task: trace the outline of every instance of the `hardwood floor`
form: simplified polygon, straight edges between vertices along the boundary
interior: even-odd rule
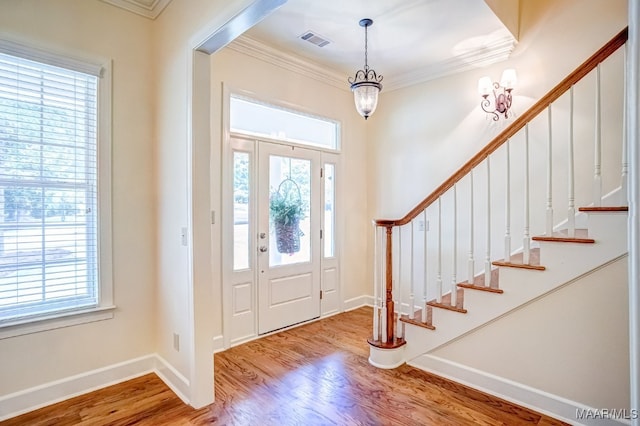
[[[370,328],[372,313],[370,307],[355,310],[244,344],[215,355],[215,381],[216,403],[197,411],[185,405],[153,374],[148,375],[59,403],[0,423],[1,426],[22,425],[36,426],[51,425],[274,425],[542,425],[549,426],[566,424],[532,411],[405,365],[393,370],[379,370],[368,364],[368,345],[365,340]]]

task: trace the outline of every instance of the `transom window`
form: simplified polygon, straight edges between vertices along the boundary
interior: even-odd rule
[[[100,304],[98,181],[98,96],[100,68],[79,70],[50,64],[51,55],[44,55],[43,61],[33,60],[33,51],[12,48],[12,44],[0,44],[0,327],[66,312],[95,308]],[[14,50],[25,55],[13,55]]]
[[[338,143],[340,127],[338,122],[324,118],[309,115],[237,96],[231,94],[230,101],[230,127],[231,131],[248,135],[276,139],[288,142],[334,150],[339,149]]]

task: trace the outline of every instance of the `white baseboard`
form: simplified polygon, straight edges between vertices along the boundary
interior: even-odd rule
[[[186,378],[164,359],[160,355],[155,354],[156,365],[155,366],[154,371],[163,382],[187,405],[191,402],[188,397],[190,393],[190,381]]]
[[[343,302],[343,308],[345,312],[353,310],[359,308],[363,306],[374,306],[374,301],[373,296],[364,295],[350,299]]]
[[[186,397],[189,393],[189,381],[156,353],[144,356],[47,383],[6,395],[0,396],[0,421],[4,420],[59,402],[90,392],[142,376],[151,373],[157,374],[173,392],[188,405],[189,401]]]
[[[594,413],[599,410],[580,403],[563,398],[523,384],[438,357],[429,354],[425,354],[407,363],[412,366],[465,385],[508,401],[528,408],[574,425],[595,426],[612,426],[631,425],[630,421],[608,419],[604,418],[576,419],[578,410]]]
[[[155,354],[141,357],[59,380],[54,381],[6,395],[0,397],[0,421],[12,417],[92,391],[150,373],[155,370],[156,362]]]
[[[218,335],[213,338],[213,353],[216,353],[221,352],[225,350],[224,344],[224,340],[223,335]]]

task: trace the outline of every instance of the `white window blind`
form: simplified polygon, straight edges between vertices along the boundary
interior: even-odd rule
[[[98,273],[97,190],[97,103],[98,77],[94,74],[35,61],[27,55],[20,57],[5,53],[0,48],[0,325],[97,306],[99,302]]]

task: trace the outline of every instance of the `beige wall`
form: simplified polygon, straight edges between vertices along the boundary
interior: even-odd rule
[[[113,269],[114,297],[117,308],[114,319],[0,340],[0,395],[6,394],[149,354],[155,350],[154,326],[155,240],[156,219],[152,130],[153,104],[152,87],[149,71],[152,67],[150,21],[97,1],[73,0],[0,0],[0,31],[35,43],[113,60],[112,138],[113,208]]]
[[[627,274],[627,257],[594,272],[586,277],[556,291],[497,320],[461,339],[434,351],[431,354],[478,370],[541,390],[592,407],[629,408],[629,351],[628,334],[629,328]]]

